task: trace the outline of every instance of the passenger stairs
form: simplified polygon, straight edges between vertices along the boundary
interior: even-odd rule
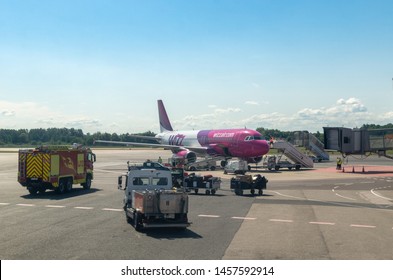
[[[293,145],[286,141],[280,140],[279,140],[272,143],[272,148],[276,149],[283,153],[286,157],[293,161],[294,163],[299,164],[306,168],[313,168],[313,160],[308,156],[302,153]]]
[[[324,146],[322,142],[312,134],[309,134],[309,146],[305,148],[311,149],[310,150],[314,155],[318,156],[324,160],[329,160],[329,154],[324,150]]]
[[[316,137],[312,134],[307,131],[298,131],[294,133],[294,143],[299,146],[305,147],[306,149],[311,151],[314,155],[324,160],[329,160],[329,154],[325,151],[324,146],[324,144]]]

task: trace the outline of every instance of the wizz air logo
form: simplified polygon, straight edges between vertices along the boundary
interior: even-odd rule
[[[176,135],[171,135],[168,140],[168,144],[171,145],[175,145],[180,146],[182,145],[184,140],[186,136],[182,134],[178,134]]]

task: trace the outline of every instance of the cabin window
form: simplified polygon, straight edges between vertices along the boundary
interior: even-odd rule
[[[152,181],[152,185],[160,186],[164,186],[168,185],[168,179],[164,177],[156,177],[158,178],[153,178]]]
[[[133,180],[133,185],[149,185],[149,177],[134,177]]]

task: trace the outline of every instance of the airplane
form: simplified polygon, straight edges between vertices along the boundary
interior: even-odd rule
[[[196,162],[197,155],[202,156],[224,157],[225,159],[234,158],[245,160],[249,163],[257,163],[261,161],[263,156],[269,152],[270,147],[268,141],[265,140],[259,132],[249,129],[227,129],[205,130],[175,131],[172,127],[162,100],[157,100],[158,105],[160,132],[154,137],[142,136],[143,139],[154,139],[155,143],[142,143],[132,142],[112,141],[96,140],[95,142],[100,143],[121,144],[125,145],[140,146],[159,147],[172,150],[173,158],[186,160],[189,162]]]

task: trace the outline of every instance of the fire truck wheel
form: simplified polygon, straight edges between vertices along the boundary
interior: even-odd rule
[[[66,192],[70,192],[72,189],[73,184],[72,179],[68,179],[70,180],[67,180],[66,184],[65,189]]]
[[[59,184],[56,190],[57,193],[62,194],[65,192],[65,185],[64,180],[60,180]]]
[[[28,190],[31,195],[36,195],[38,191],[38,189],[33,187],[28,187]]]
[[[91,183],[92,181],[90,176],[89,175],[86,179],[86,181],[83,185],[83,188],[87,190],[91,188]]]
[[[46,188],[42,186],[38,189],[38,191],[41,195],[42,194],[46,192]]]

